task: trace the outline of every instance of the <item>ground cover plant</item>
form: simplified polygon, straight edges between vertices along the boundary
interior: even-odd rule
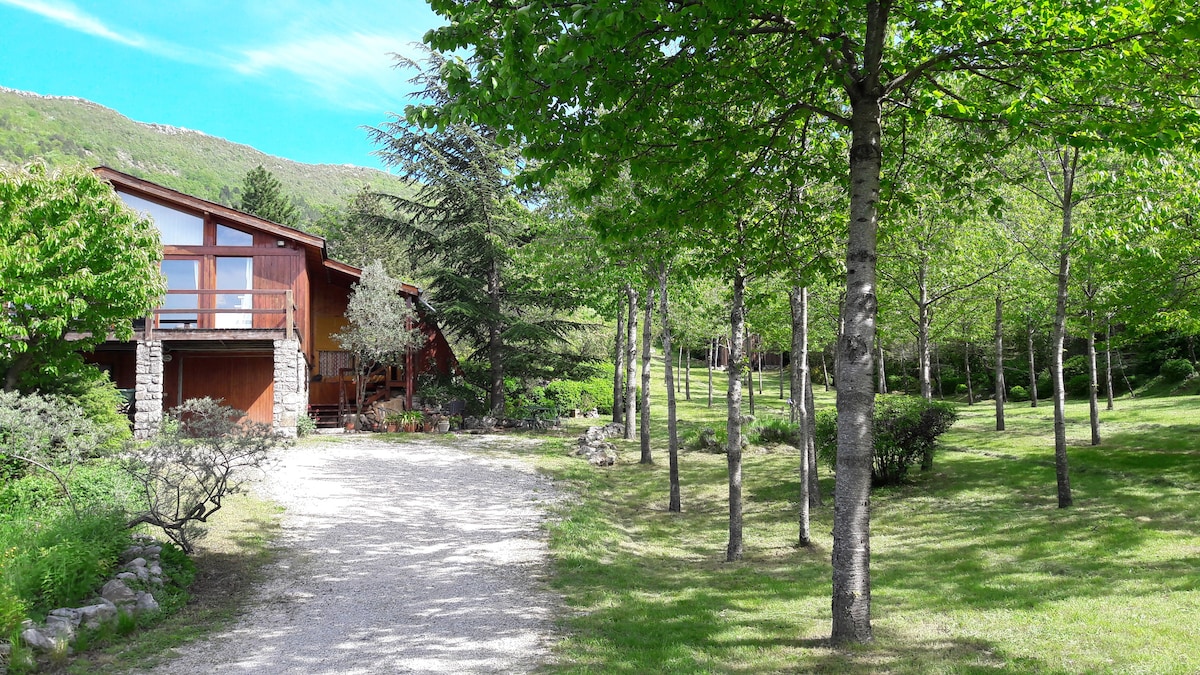
[[[668,514],[666,467],[639,465],[636,443],[622,442],[617,466],[600,471],[566,454],[570,438],[543,443],[533,461],[580,496],[566,505],[550,527],[555,584],[570,608],[555,670],[563,672],[1195,672],[1200,666],[1200,565],[1197,525],[1200,514],[1200,450],[1194,441],[1200,397],[1119,399],[1116,410],[1104,415],[1105,443],[1089,447],[1086,402],[1068,403],[1069,436],[1076,502],[1069,510],[1056,508],[1051,409],[1010,407],[1007,432],[995,432],[991,405],[958,406],[959,422],[942,436],[936,469],[911,472],[907,484],[873,491],[872,561],[876,640],[852,649],[833,649],[828,642],[832,479],[821,467],[825,505],[812,510],[814,546],[796,548],[797,454],[787,449],[751,447],[745,454],[746,548],[744,561],[725,564],[725,458],[693,451],[682,455],[683,514]],[[680,403],[681,434],[720,424],[725,412],[719,399],[711,409],[700,399]],[[759,416],[783,416],[783,402],[769,395],[759,399]],[[832,395],[817,390],[817,409],[832,408]],[[665,422],[654,422],[655,444],[665,443]],[[655,382],[651,410],[666,398]]]

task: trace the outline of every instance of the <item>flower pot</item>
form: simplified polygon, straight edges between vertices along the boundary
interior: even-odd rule
[[[416,431],[416,423],[410,423],[412,422],[403,424],[403,430],[406,432],[411,433]]]
[[[440,433],[448,433],[450,426],[450,422],[447,420],[443,420],[437,423],[437,431]]]
[[[388,423],[386,428],[388,433],[397,433],[399,430],[399,425],[396,423]]]

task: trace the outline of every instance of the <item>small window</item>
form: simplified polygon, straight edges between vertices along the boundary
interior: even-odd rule
[[[227,226],[218,224],[216,230],[216,245],[221,246],[253,246],[253,235]]]
[[[353,356],[350,352],[342,351],[320,351],[318,355],[319,365],[319,373],[322,379],[335,379],[339,377],[342,369],[351,369],[353,366]]]
[[[204,223],[203,218],[156,203],[124,192],[118,192],[119,197],[134,210],[150,217],[161,234],[161,242],[165,245],[196,246],[204,244]]]

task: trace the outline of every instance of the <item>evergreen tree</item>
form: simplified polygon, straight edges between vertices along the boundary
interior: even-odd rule
[[[277,223],[291,227],[298,227],[300,219],[299,209],[291,199],[283,193],[282,183],[269,171],[260,164],[248,172],[244,178],[240,201],[237,209]]]
[[[457,123],[438,129],[423,130],[409,125],[403,116],[370,131],[372,139],[382,146],[379,155],[417,190],[414,197],[387,195],[395,207],[395,216],[381,215],[384,225],[408,244],[415,259],[433,262],[429,281],[430,299],[442,326],[476,349],[475,355],[488,362],[489,406],[495,416],[504,414],[504,376],[534,374],[546,368],[547,347],[560,343],[569,324],[554,318],[549,310],[556,302],[568,303],[569,297],[544,291],[537,276],[514,263],[514,255],[533,238],[534,217],[519,199],[515,180],[520,171],[518,148],[498,142],[495,130],[481,125]],[[419,87],[421,98],[447,100],[440,74],[444,59],[440,54],[429,52],[425,69],[416,61],[400,58],[401,64],[419,71],[411,81]]]

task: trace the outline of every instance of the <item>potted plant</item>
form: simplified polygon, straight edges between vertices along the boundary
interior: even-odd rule
[[[415,432],[424,419],[424,415],[422,411],[416,410],[400,411],[400,423],[405,432]]]
[[[395,433],[399,431],[404,421],[402,412],[390,412],[385,417],[386,429],[388,433]]]

